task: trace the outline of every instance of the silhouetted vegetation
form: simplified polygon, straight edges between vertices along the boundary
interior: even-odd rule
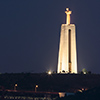
[[[36,73],[37,74],[29,73],[13,73],[9,74],[5,73],[6,74],[0,74],[0,86],[2,86],[6,89],[14,89],[14,85],[18,83],[17,90],[32,90],[32,92],[35,88],[36,83],[39,87],[38,86],[38,91],[59,91],[74,92],[78,91],[78,90],[83,88],[88,89],[94,88],[95,87],[100,86],[100,75],[92,74],[84,74],[86,75],[82,74],[55,74],[49,75],[46,73],[38,73],[40,74]]]

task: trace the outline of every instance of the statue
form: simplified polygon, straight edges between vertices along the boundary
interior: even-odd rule
[[[68,8],[67,7],[65,12],[67,15],[66,20],[66,24],[69,25],[70,23],[70,14],[73,12],[68,10],[70,9]]]

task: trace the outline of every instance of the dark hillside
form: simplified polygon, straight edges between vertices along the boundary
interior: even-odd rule
[[[88,75],[80,74],[55,74],[49,75],[45,73],[34,74],[32,73],[17,73],[19,74],[15,73],[17,74],[0,74],[0,86],[2,86],[6,89],[14,89],[14,85],[17,83],[18,84],[17,89],[20,90],[33,90],[35,89],[35,85],[36,85],[40,86],[38,87],[38,91],[61,91],[74,92],[78,90],[78,89],[82,89],[83,88],[88,89],[100,86],[100,75],[92,74],[86,74]]]

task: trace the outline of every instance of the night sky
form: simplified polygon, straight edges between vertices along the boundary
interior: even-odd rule
[[[93,73],[100,73],[100,0],[0,0],[0,73],[6,73],[4,72],[11,73],[31,72],[35,73],[44,72],[48,70],[56,71],[57,67],[57,60],[59,48],[60,34],[61,24],[64,24],[66,20],[65,19],[65,8],[68,7],[72,10],[71,19],[71,23],[76,25],[77,50],[78,60],[78,71],[80,71],[84,68],[85,68]]]

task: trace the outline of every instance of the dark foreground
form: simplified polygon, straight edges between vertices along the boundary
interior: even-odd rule
[[[58,92],[42,92],[36,91],[38,92],[32,91],[27,91],[13,90],[3,90],[5,91],[0,90],[0,100],[100,100],[100,87],[98,87],[96,88],[91,89],[84,91],[86,90],[79,92],[77,92],[71,95],[67,95],[69,94],[67,93],[66,92],[64,97],[59,97],[59,96]]]
[[[9,74],[5,73],[7,74],[0,74],[0,90],[5,91],[5,90],[26,91],[31,91],[36,92],[40,91],[49,92],[56,92],[75,93],[75,95],[66,96],[62,98],[57,98],[59,97],[58,95],[54,95],[53,99],[64,100],[100,100],[97,98],[100,98],[100,75],[94,74],[85,74],[87,75],[81,74],[55,74],[49,75],[46,73],[35,73],[37,74],[29,73],[13,73]],[[33,97],[37,97],[35,93],[35,96],[32,95],[34,94],[28,94],[26,95],[23,91],[22,94],[17,94],[9,92],[11,93],[4,92],[8,94],[5,95],[4,93],[5,100],[16,100],[20,97],[19,96],[24,99],[20,99],[23,100],[33,100]],[[45,99],[45,97],[52,97],[52,95],[51,94],[47,95],[42,94],[44,95],[41,96]],[[3,96],[3,92],[0,93],[1,99]],[[15,84],[17,84],[16,88],[15,85]],[[36,85],[38,85],[37,89],[36,86]],[[1,100],[3,100],[2,98]]]
[[[89,89],[91,90],[84,91],[81,93],[82,92],[78,92],[74,95],[66,96],[62,98],[58,98],[55,100],[100,100],[100,87],[96,87],[98,88]]]
[[[8,90],[2,90],[4,91],[0,90],[0,100],[54,100],[58,98],[59,96],[58,92],[44,92],[40,91],[42,92],[36,91],[38,92],[32,91],[28,91],[14,90],[10,90],[6,89]]]
[[[0,86],[6,88],[4,89],[9,89],[13,90],[16,83],[18,86],[15,88],[18,90],[24,90],[35,91],[35,86],[38,85],[38,86],[37,90],[40,91],[52,91],[57,92],[61,91],[62,93],[62,91],[67,92],[76,92],[81,89],[83,88],[87,90],[88,89],[94,88],[95,87],[99,87],[100,85],[100,75],[92,74],[85,74],[87,75],[81,74],[55,74],[49,75],[45,73],[34,74],[30,73],[17,73],[19,74],[15,73],[17,74],[0,74]]]

